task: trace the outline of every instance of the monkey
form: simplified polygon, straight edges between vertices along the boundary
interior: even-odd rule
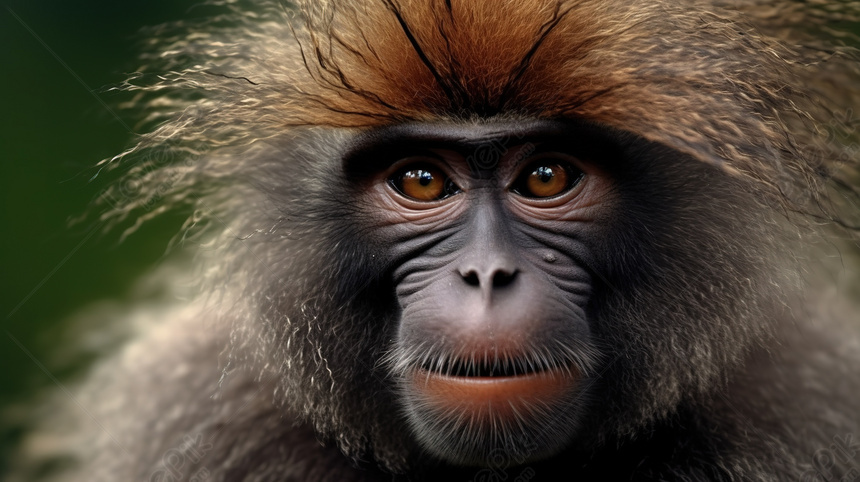
[[[197,25],[165,27],[151,63],[121,86],[145,111],[148,130],[129,151],[99,165],[107,170],[128,166],[123,180],[97,198],[100,220],[125,234],[163,211],[185,210],[189,217],[175,243],[195,254],[184,271],[152,275],[177,293],[167,306],[133,308],[121,318],[130,340],[95,366],[63,409],[52,410],[21,449],[26,460],[67,457],[55,480],[235,481],[513,480],[849,480],[859,473],[860,326],[851,293],[839,293],[834,276],[852,276],[858,194],[855,108],[860,94],[860,63],[850,35],[834,32],[835,21],[857,22],[857,7],[847,3],[570,0],[443,1],[321,0],[290,2],[225,2],[223,14]]]

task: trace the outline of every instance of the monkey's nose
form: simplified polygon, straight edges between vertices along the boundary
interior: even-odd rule
[[[486,269],[482,269],[474,267],[470,267],[460,270],[460,274],[467,285],[475,287],[485,288],[502,288],[511,284],[514,280],[518,272],[517,268],[512,268],[501,266],[497,266]]]
[[[494,263],[481,267],[473,265],[467,265],[458,272],[466,285],[480,292],[480,296],[484,303],[492,303],[494,298],[493,294],[498,291],[513,284],[517,277],[519,271],[515,268],[506,264],[498,264]]]

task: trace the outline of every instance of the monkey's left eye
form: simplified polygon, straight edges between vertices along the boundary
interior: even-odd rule
[[[548,160],[530,164],[512,186],[512,191],[522,196],[532,198],[547,198],[559,195],[571,189],[578,184],[584,175],[582,171],[567,162],[556,162]]]
[[[459,192],[459,188],[438,168],[424,164],[416,166],[410,166],[400,170],[389,178],[389,182],[396,191],[402,195],[413,200],[428,202],[443,199]]]

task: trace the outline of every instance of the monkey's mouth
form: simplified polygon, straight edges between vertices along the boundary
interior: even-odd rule
[[[460,360],[447,361],[435,364],[428,362],[420,368],[428,372],[435,372],[440,375],[452,377],[474,377],[478,378],[489,377],[512,377],[521,376],[548,371],[552,368],[517,360],[508,360],[484,361],[476,362]]]
[[[513,360],[509,362],[477,363],[457,361],[433,365],[424,365],[416,369],[412,378],[412,386],[419,397],[431,407],[450,413],[459,413],[473,419],[521,417],[531,411],[556,404],[572,394],[580,377],[577,369],[567,366],[542,366]]]

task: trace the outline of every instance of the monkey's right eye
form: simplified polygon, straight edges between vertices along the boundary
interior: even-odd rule
[[[416,166],[412,165],[398,171],[388,180],[392,187],[400,194],[412,200],[427,202],[443,199],[459,192],[459,188],[440,169],[433,166],[423,165]]]

